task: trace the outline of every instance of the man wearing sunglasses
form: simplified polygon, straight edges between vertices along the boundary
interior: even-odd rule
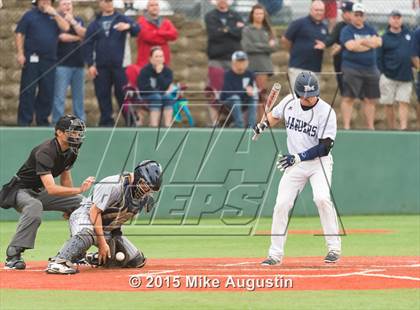
[[[350,125],[353,106],[355,99],[361,99],[364,103],[364,112],[368,130],[374,130],[375,106],[375,101],[380,98],[379,80],[380,74],[377,66],[376,55],[376,49],[382,45],[382,39],[378,35],[375,29],[365,22],[365,7],[360,3],[353,4],[353,10],[351,18],[351,24],[347,25],[341,32],[340,37],[340,42],[343,47],[342,64],[343,81],[342,102],[341,107],[343,118],[343,123],[344,129],[350,129]]]
[[[83,200],[80,208],[73,212],[69,220],[71,233],[71,237],[63,246],[55,257],[51,258],[46,271],[51,274],[75,274],[77,270],[73,264],[82,261],[86,262],[91,265],[101,265],[109,267],[140,268],[146,264],[146,258],[126,237],[122,236],[121,227],[124,223],[132,219],[144,208],[147,213],[152,210],[154,202],[151,194],[160,190],[163,176],[161,165],[155,161],[147,160],[138,164],[133,173],[128,173],[106,177],[94,186],[92,194]],[[98,246],[98,253],[86,255],[86,251],[93,245]],[[116,254],[120,252],[124,253],[122,261]]]

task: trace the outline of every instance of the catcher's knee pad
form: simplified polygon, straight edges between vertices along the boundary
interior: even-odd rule
[[[88,249],[94,244],[95,237],[93,232],[89,229],[85,228],[75,235],[70,238],[63,246],[60,250],[57,256],[58,258],[63,259],[69,261],[74,261],[83,257]]]
[[[125,268],[141,268],[145,266],[147,259],[141,251],[138,251],[137,255],[126,263],[126,264],[121,267]]]

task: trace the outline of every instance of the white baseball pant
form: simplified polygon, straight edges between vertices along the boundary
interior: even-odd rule
[[[271,245],[269,251],[269,256],[276,259],[280,260],[284,253],[284,247],[287,236],[287,228],[289,213],[292,208],[297,195],[302,191],[308,180],[310,181],[313,192],[313,199],[318,209],[320,219],[328,249],[328,252],[332,250],[341,254],[341,240],[339,236],[339,228],[336,211],[332,203],[330,193],[330,189],[333,165],[332,155],[329,155],[324,157],[302,162],[295,166],[287,168],[281,179],[279,184],[278,193],[274,210],[271,234]]]

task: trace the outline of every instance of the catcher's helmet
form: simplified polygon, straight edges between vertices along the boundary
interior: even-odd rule
[[[145,160],[138,164],[134,171],[134,180],[133,184],[137,186],[132,187],[133,192],[132,193],[133,198],[138,199],[142,197],[147,193],[151,191],[155,192],[159,191],[161,186],[163,177],[163,173],[161,165],[157,162],[152,160]]]
[[[55,126],[55,130],[60,130],[66,133],[67,141],[72,152],[77,154],[83,142],[85,137],[86,127],[84,122],[80,119],[75,116],[71,115],[66,115],[61,117],[58,121]]]
[[[307,71],[302,71],[304,72],[299,73],[295,81],[294,87],[294,91],[296,94],[298,98],[303,97],[305,97],[303,98],[319,96],[320,93],[318,80],[315,74],[311,72]]]

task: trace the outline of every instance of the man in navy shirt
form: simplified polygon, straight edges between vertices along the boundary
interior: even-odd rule
[[[417,128],[420,129],[420,27],[419,25],[414,33],[414,37],[412,41],[412,61],[417,73],[416,91],[417,95]]]
[[[126,77],[123,64],[126,36],[128,30],[132,36],[137,36],[140,30],[139,26],[128,17],[121,14],[115,11],[112,0],[99,0],[99,5],[101,12],[96,18],[88,27],[86,35],[86,61],[90,77],[94,79],[95,92],[98,101],[101,114],[99,122],[99,126],[114,126],[111,91],[113,86],[116,99],[121,108],[124,99],[123,88],[126,83]]]
[[[34,111],[37,125],[42,126],[49,126],[48,116],[50,115],[53,101],[55,73],[55,63],[56,59],[58,38],[60,30],[66,31],[70,28],[68,22],[62,17],[57,12],[52,6],[52,0],[32,0],[34,7],[25,13],[18,23],[15,31],[16,35],[15,38],[17,50],[17,60],[22,69],[18,113],[18,125],[23,126],[28,126],[32,124]],[[39,92],[36,94],[37,86]]]
[[[235,51],[232,56],[232,62],[231,69],[225,72],[223,88],[221,95],[221,99],[230,110],[234,121],[235,127],[242,128],[244,127],[242,108],[246,106],[248,114],[247,123],[247,127],[253,127],[256,123],[256,115],[257,101],[255,89],[256,89],[254,73],[248,70],[247,69],[249,63],[247,54],[242,51]]]
[[[71,26],[69,31],[63,32],[59,35],[59,41],[57,54],[58,58],[56,72],[54,98],[54,102],[52,114],[52,122],[55,124],[60,117],[64,115],[66,95],[69,85],[71,85],[71,91],[73,103],[73,114],[81,120],[85,121],[84,104],[84,84],[85,80],[84,67],[84,62],[81,43],[84,38],[86,31],[82,18],[73,16],[73,7],[72,0],[58,0],[58,13],[69,22]]]
[[[368,129],[374,130],[375,106],[375,101],[380,97],[379,80],[379,73],[376,60],[376,49],[382,45],[382,40],[377,34],[376,30],[366,23],[364,18],[365,8],[360,2],[353,5],[353,10],[350,24],[343,28],[340,35],[340,42],[343,47],[342,63],[343,81],[342,103],[341,106],[344,129],[350,129],[351,118],[354,101],[357,98],[364,100],[364,112]]]
[[[412,89],[412,83],[413,79],[411,57],[411,45],[412,35],[411,31],[404,26],[401,13],[396,10],[391,12],[389,19],[389,26],[386,32],[382,37],[382,47],[377,49],[378,57],[378,67],[381,72],[380,83],[380,88],[381,94],[380,103],[385,105],[385,109],[388,129],[396,129],[396,122],[393,104],[395,102],[399,102],[400,130],[407,130],[407,124],[409,105]]]
[[[285,47],[290,50],[290,56],[289,60],[288,71],[291,89],[292,89],[296,78],[300,72],[305,71],[320,72],[322,65],[323,51],[325,48],[325,42],[327,38],[328,32],[327,26],[323,22],[325,7],[322,1],[317,0],[312,2],[310,12],[308,16],[296,20],[291,23],[282,39],[282,41]]]

